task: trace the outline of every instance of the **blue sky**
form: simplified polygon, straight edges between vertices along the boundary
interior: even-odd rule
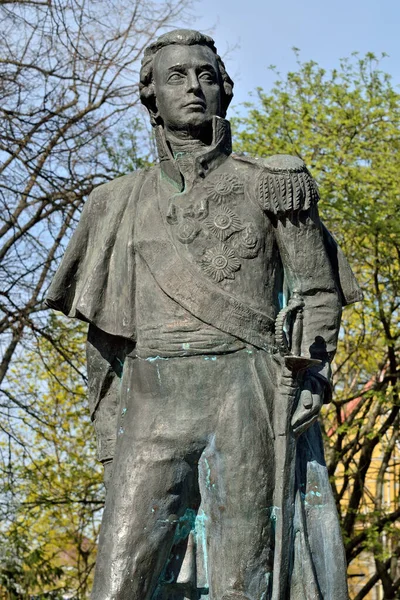
[[[194,11],[200,17],[190,26],[212,34],[216,42],[218,50],[225,60],[229,72],[235,81],[234,107],[248,99],[250,91],[261,85],[265,90],[271,87],[276,77],[267,69],[273,63],[283,73],[295,68],[295,58],[291,48],[295,46],[301,50],[301,60],[313,59],[326,69],[337,67],[340,58],[359,50],[360,54],[371,51],[380,56],[383,51],[390,55],[382,63],[381,68],[391,74],[395,85],[400,84],[400,0],[337,0],[333,1],[315,0],[284,0],[200,0],[195,4]]]

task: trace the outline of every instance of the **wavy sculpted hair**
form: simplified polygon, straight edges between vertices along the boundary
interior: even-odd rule
[[[217,51],[214,40],[210,37],[195,30],[181,29],[177,29],[162,35],[145,49],[140,72],[140,80],[139,84],[140,98],[142,103],[148,110],[150,114],[151,124],[154,126],[159,124],[159,117],[157,113],[156,98],[154,87],[153,71],[154,57],[159,50],[170,45],[204,45],[210,48],[216,56],[218,66],[220,75],[221,101],[222,118],[226,116],[227,109],[233,97],[233,87],[234,83],[226,71],[225,66]]]

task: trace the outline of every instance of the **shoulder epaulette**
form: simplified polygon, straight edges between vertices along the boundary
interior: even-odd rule
[[[258,185],[259,199],[262,205],[263,209],[278,216],[282,216],[303,210],[307,210],[318,202],[319,198],[319,194],[317,186],[306,167],[305,163],[297,157],[288,155],[276,155],[258,162],[258,166],[262,167],[262,171],[259,177]]]

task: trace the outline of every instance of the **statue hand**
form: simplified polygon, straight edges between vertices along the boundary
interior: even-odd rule
[[[321,379],[308,375],[303,383],[297,407],[292,418],[291,424],[295,435],[298,436],[308,429],[318,418],[323,403],[324,385]]]

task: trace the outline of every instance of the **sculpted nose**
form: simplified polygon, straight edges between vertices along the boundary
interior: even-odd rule
[[[200,85],[199,80],[196,73],[194,72],[190,72],[188,73],[187,84],[187,91],[190,92],[195,92],[199,90],[200,89]]]

